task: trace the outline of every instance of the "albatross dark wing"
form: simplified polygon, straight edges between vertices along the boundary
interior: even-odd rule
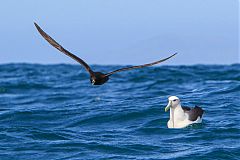
[[[54,47],[57,49],[61,52],[75,60],[85,67],[88,72],[89,72],[91,77],[95,77],[93,72],[86,62],[85,63],[82,59],[71,53],[65,49],[52,38],[46,33],[35,23],[34,24],[39,32],[43,37],[46,40]]]
[[[171,58],[177,54],[177,53],[174,54],[164,59],[161,59],[161,60],[146,64],[142,65],[134,66],[123,68],[110,72],[104,75],[109,76],[117,72],[125,71],[134,69],[148,67],[148,66],[152,66],[165,61]]]
[[[195,106],[195,107],[191,109],[188,107],[182,107],[185,113],[186,112],[189,116],[189,120],[192,121],[196,121],[199,116],[201,119],[204,112],[205,111],[201,108],[197,106]]]
[[[185,112],[190,111],[192,109],[190,107],[182,106],[182,108],[184,111]]]

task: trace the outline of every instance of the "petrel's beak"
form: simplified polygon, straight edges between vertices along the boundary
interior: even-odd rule
[[[165,108],[165,112],[167,112],[170,108],[172,106],[172,102],[170,100],[168,104]]]
[[[95,80],[93,79],[92,81],[92,85],[94,85],[95,84]]]

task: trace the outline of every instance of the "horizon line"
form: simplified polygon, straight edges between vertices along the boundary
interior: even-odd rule
[[[81,64],[77,63],[40,63],[36,62],[38,63],[32,62],[8,62],[4,63],[0,63],[0,65],[16,65],[18,64],[29,65],[27,64],[32,65],[77,65],[82,66]],[[240,62],[236,62],[238,63],[225,64],[221,63],[222,64],[218,63],[207,63],[203,64],[205,63],[188,64],[165,64],[150,66],[151,67],[169,66],[189,66],[206,65],[210,65],[227,66],[236,65],[240,65]],[[97,66],[133,66],[137,64],[90,64],[88,65]]]

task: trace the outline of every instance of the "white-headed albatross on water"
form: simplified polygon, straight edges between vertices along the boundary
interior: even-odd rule
[[[170,96],[168,99],[168,104],[165,108],[165,112],[167,112],[170,108],[170,118],[167,124],[168,128],[182,128],[186,127],[191,124],[196,123],[200,123],[202,122],[202,118],[204,111],[203,109],[197,106],[196,106],[193,108],[185,107],[181,106],[180,100],[178,97],[174,96]]]

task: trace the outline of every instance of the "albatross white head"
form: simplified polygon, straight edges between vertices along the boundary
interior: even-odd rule
[[[176,96],[171,96],[168,98],[168,102],[169,101],[167,106],[165,108],[165,112],[166,112],[171,108],[175,109],[180,103],[180,99]]]
[[[183,109],[182,109],[180,100],[179,98],[175,96],[172,96],[168,98],[168,104],[165,108],[165,112],[167,112],[170,108],[170,118],[167,124],[168,126],[168,128],[180,128],[184,127],[189,124],[189,122],[188,118],[185,114]]]

